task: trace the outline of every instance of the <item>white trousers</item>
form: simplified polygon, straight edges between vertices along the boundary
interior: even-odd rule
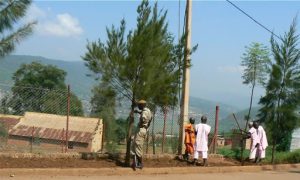
[[[207,159],[208,157],[208,152],[206,151],[195,151],[194,154],[194,159],[198,159],[199,158],[199,154],[201,154],[203,159]]]
[[[258,157],[262,159],[265,158],[265,152],[266,154],[265,150],[258,150]]]
[[[261,158],[261,159],[265,158],[265,150],[262,150],[258,148],[252,148],[254,149],[250,149],[250,152],[249,159],[253,160],[254,159],[257,157]]]
[[[250,160],[254,160],[257,156],[257,148],[255,147],[251,149],[250,148],[250,153],[249,158]]]

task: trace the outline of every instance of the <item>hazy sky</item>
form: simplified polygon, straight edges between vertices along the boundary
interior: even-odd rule
[[[260,27],[247,17],[238,11],[226,1],[193,1],[192,6],[192,43],[199,45],[197,52],[193,54],[192,58],[191,81],[191,95],[193,96],[226,103],[237,106],[241,108],[247,107],[250,94],[250,88],[242,84],[241,76],[242,68],[240,67],[241,57],[244,51],[244,47],[252,42],[259,42],[269,46],[270,33]],[[138,1],[64,1],[44,1],[40,0],[33,3],[24,21],[37,20],[38,24],[33,35],[19,45],[15,54],[30,55],[36,55],[48,58],[70,61],[80,61],[86,50],[87,41],[94,41],[99,38],[106,40],[106,27],[113,24],[118,26],[121,19],[124,18],[127,24],[127,30],[135,28],[136,22],[136,8],[140,2]],[[300,1],[234,1],[234,3],[247,12],[260,22],[280,36],[288,30],[289,26],[294,18],[300,10]],[[179,14],[179,0],[175,1],[158,1],[159,7],[168,10],[169,29],[177,38],[178,32],[178,27],[182,30],[185,1],[180,2],[181,10]],[[256,91],[256,102],[263,93],[263,89],[259,88]],[[300,16],[298,19],[298,29],[300,29]],[[179,17],[182,18],[179,24]]]

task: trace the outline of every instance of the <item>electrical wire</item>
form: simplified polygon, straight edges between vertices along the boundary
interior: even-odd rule
[[[238,10],[249,18],[257,24],[264,29],[269,32],[276,37],[281,40],[282,38],[269,29],[261,23],[259,22],[243,10],[235,4],[229,0],[225,0]]]

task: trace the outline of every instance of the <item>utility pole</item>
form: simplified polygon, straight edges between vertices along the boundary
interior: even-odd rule
[[[190,76],[190,60],[191,40],[191,27],[192,7],[192,0],[187,0],[186,5],[186,13],[185,26],[186,40],[184,58],[183,77],[182,88],[183,86],[182,93],[181,105],[180,120],[179,138],[178,155],[182,155],[184,150],[183,151],[184,145],[184,127],[188,122],[188,118],[189,96]]]

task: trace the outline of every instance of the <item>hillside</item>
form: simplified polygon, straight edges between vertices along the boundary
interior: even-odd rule
[[[238,108],[227,104],[221,103],[216,102],[200,98],[195,97],[191,97],[190,100],[190,113],[192,114],[193,112],[207,114],[211,116],[215,114],[215,110],[217,105],[219,106],[219,118],[221,119],[227,117],[230,113],[239,111],[239,109]]]
[[[221,119],[220,122],[219,128],[220,130],[219,132],[225,131],[226,132],[234,128],[234,129],[238,129],[238,125],[237,125],[231,112],[227,117]],[[246,124],[245,115],[247,115],[249,109],[244,109],[244,110],[236,112],[235,114],[239,124],[242,129],[244,129]],[[251,114],[252,120],[258,114],[259,108],[260,107],[253,107],[251,112],[252,116]]]
[[[31,56],[12,55],[4,58],[0,60],[0,83],[9,84],[14,84],[11,78],[14,72],[19,68],[21,64],[27,64],[36,61],[45,64],[54,65],[61,69],[67,72],[66,83],[70,85],[72,91],[76,94],[82,99],[88,100],[89,98],[90,90],[95,83],[95,81],[91,78],[85,75],[91,73],[87,67],[85,66],[83,61],[72,61],[72,62],[57,60],[53,60],[41,57]]]

